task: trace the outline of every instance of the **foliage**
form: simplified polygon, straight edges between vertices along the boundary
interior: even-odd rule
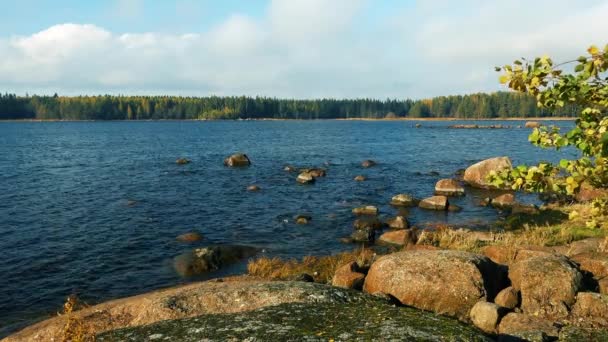
[[[571,196],[576,194],[584,182],[594,187],[603,188],[608,187],[608,78],[606,74],[608,67],[608,44],[603,51],[592,45],[588,50],[588,55],[582,56],[575,60],[555,65],[549,57],[545,56],[529,61],[523,58],[496,70],[503,72],[499,81],[515,91],[528,94],[535,97],[538,107],[552,110],[569,106],[581,109],[576,121],[576,126],[565,134],[560,132],[559,128],[542,126],[534,130],[528,138],[531,143],[542,148],[554,148],[558,150],[569,146],[578,149],[580,157],[574,160],[563,159],[556,165],[544,161],[534,166],[521,165],[511,170],[507,170],[491,176],[492,182],[498,186],[508,185],[514,190],[522,190],[534,192],[547,192]],[[560,68],[571,63],[576,63],[572,73],[566,73]]]
[[[53,96],[31,96],[19,97],[12,94],[0,95],[0,119],[80,120],[150,120],[173,119],[256,119],[263,118],[284,119],[383,118],[387,116],[396,118],[403,117],[423,118],[430,117],[452,117],[478,119],[491,118],[553,116],[569,116],[574,112],[574,108],[569,106],[551,111],[535,107],[535,99],[531,95],[508,92],[499,92],[490,94],[473,94],[462,96],[444,96],[421,100],[373,99],[319,99],[303,100],[240,96],[224,97],[211,96],[207,97],[143,96],[79,96],[75,97]]]
[[[75,317],[74,312],[83,306],[75,295],[69,296],[64,304],[62,316],[65,317],[66,321],[63,331],[62,342],[95,342],[95,335],[91,328],[84,323],[81,319]]]

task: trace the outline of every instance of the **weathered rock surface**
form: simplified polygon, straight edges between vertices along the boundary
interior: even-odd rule
[[[186,253],[180,255],[174,258],[173,263],[175,271],[182,276],[187,277],[206,272],[215,271],[225,265],[231,264],[248,257],[255,255],[259,251],[255,247],[234,245],[218,245],[198,248]]]
[[[409,195],[405,194],[398,194],[394,196],[393,196],[391,200],[390,204],[394,206],[411,207],[416,205],[416,199],[413,197]]]
[[[435,210],[447,210],[448,206],[448,200],[446,196],[431,196],[433,197],[426,198],[420,201],[419,203],[419,207],[424,209]]]
[[[180,235],[176,237],[176,240],[180,242],[195,242],[199,241],[203,239],[203,237],[200,233],[196,232],[189,232]]]
[[[603,278],[608,277],[608,253],[584,253],[575,255],[570,258],[579,265],[580,270],[588,272],[592,274],[594,278],[599,279]]]
[[[358,229],[353,232],[350,237],[352,243],[353,242],[358,242],[369,243],[375,241],[375,230],[373,229]]]
[[[600,328],[584,328],[573,326],[565,326],[560,330],[558,342],[579,342],[583,341],[588,342],[603,342],[608,341],[608,327]]]
[[[377,215],[378,213],[378,208],[374,206],[364,206],[362,207],[358,207],[353,209],[352,212],[353,214],[358,216],[367,215]]]
[[[527,121],[524,126],[524,127],[529,128],[539,128],[541,126],[540,122],[534,121]]]
[[[509,310],[493,303],[482,301],[478,301],[473,307],[470,312],[470,318],[472,323],[477,327],[483,331],[492,334],[496,332],[497,327],[500,320]]]
[[[595,199],[601,197],[608,195],[608,189],[602,188],[596,188],[585,182],[583,182],[579,191],[575,197],[577,201],[582,202],[587,202]]]
[[[568,308],[574,304],[577,293],[581,287],[582,281],[582,276],[575,265],[564,257],[550,255],[534,257],[515,262],[510,266],[509,275],[513,287],[521,292],[521,309],[527,314],[552,319],[565,319],[568,315]]]
[[[321,177],[325,177],[326,175],[326,170],[321,168],[306,168],[299,171],[302,173],[307,173],[311,175],[312,177],[316,178]]]
[[[372,167],[376,165],[376,162],[372,160],[364,160],[361,164],[361,165],[363,168],[367,168]]]
[[[224,165],[231,167],[243,167],[251,165],[251,161],[250,160],[246,154],[239,153],[231,155],[224,160]]]
[[[315,177],[311,176],[313,175],[307,172],[302,172],[297,176],[296,181],[301,184],[310,184],[315,182]]]
[[[498,332],[502,335],[506,335],[515,337],[526,338],[529,333],[541,332],[552,338],[557,338],[560,330],[551,322],[542,318],[530,315],[518,313],[510,313],[503,317],[498,328]]]
[[[519,292],[511,286],[509,286],[498,293],[495,298],[494,302],[498,305],[505,308],[512,309],[516,308],[519,304]]]
[[[456,180],[452,179],[441,179],[436,183],[435,188],[435,195],[454,196],[461,196],[465,194],[465,190],[463,186]]]
[[[409,308],[387,305],[386,301],[355,291],[306,283],[298,283],[295,289],[305,288],[309,295],[304,301],[287,303],[261,308],[253,311],[225,314],[207,314],[193,318],[165,321],[150,325],[108,332],[98,336],[98,341],[132,341],[149,340],[153,337],[158,340],[183,341],[343,341],[397,340],[402,341],[491,341],[478,330],[452,319]]]
[[[515,203],[515,196],[511,193],[507,193],[496,197],[495,198],[491,200],[491,205],[497,208],[502,209],[507,209],[512,207]]]
[[[571,317],[574,321],[576,323],[589,327],[601,327],[608,328],[608,296],[596,293],[588,292],[579,292],[576,297],[576,302],[572,308]]]
[[[375,216],[372,216],[368,215],[366,216],[362,216],[354,221],[353,224],[354,229],[359,230],[363,229],[367,229],[378,230],[383,228],[385,224],[381,221]]]
[[[383,233],[378,239],[379,244],[380,243],[392,245],[402,246],[406,244],[406,238],[411,235],[409,231],[404,229],[402,230],[391,231]]]
[[[405,229],[409,228],[409,223],[407,219],[403,216],[398,216],[394,217],[387,220],[386,219],[386,223],[390,229]]]
[[[487,159],[477,163],[467,168],[464,173],[463,180],[472,186],[476,187],[485,188],[490,188],[494,187],[486,180],[491,171],[500,171],[504,169],[508,169],[512,168],[512,164],[510,158],[506,157],[497,157],[495,158]]]
[[[607,240],[604,238],[586,238],[588,239],[579,240],[571,243],[567,252],[567,256],[571,257],[576,255],[601,252],[599,247]]]
[[[398,252],[382,257],[372,264],[364,285],[364,290],[369,293],[379,292],[393,296],[403,304],[438,313],[467,320],[471,309],[479,300],[492,300],[497,292],[503,287],[503,277],[498,266],[486,257],[466,252],[445,250],[419,250]]]
[[[361,290],[365,279],[365,274],[361,271],[356,262],[355,261],[349,263],[338,268],[335,273],[332,279],[332,285],[338,287]]]

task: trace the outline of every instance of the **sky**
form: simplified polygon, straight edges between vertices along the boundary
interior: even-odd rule
[[[91,95],[97,94],[206,96],[211,95],[241,95],[289,98],[420,98],[502,90],[494,66],[507,64],[517,58],[550,55],[556,62],[579,57],[591,43],[603,47],[608,41],[608,0],[526,0],[420,0],[139,0],[0,0],[0,93],[32,94]]]

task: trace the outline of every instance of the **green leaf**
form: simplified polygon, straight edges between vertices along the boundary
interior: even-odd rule
[[[569,164],[569,160],[563,159],[561,159],[559,164],[561,168],[567,168]]]
[[[576,66],[574,70],[576,72],[582,72],[584,69],[584,64],[580,64]]]

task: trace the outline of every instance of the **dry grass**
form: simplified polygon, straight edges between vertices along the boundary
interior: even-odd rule
[[[71,294],[67,299],[63,307],[63,312],[59,315],[65,318],[66,322],[63,331],[62,342],[95,342],[95,333],[91,326],[79,318],[75,317],[74,312],[86,306],[79,301],[77,297]]]
[[[293,259],[289,260],[285,260],[278,258],[271,258],[263,257],[250,261],[247,267],[249,275],[272,280],[289,280],[303,274],[308,274],[312,276],[316,282],[330,283],[335,272],[339,267],[354,261],[361,266],[369,265],[375,257],[375,252],[369,249],[360,249],[354,251],[341,253],[328,256],[306,256],[301,261]]]

